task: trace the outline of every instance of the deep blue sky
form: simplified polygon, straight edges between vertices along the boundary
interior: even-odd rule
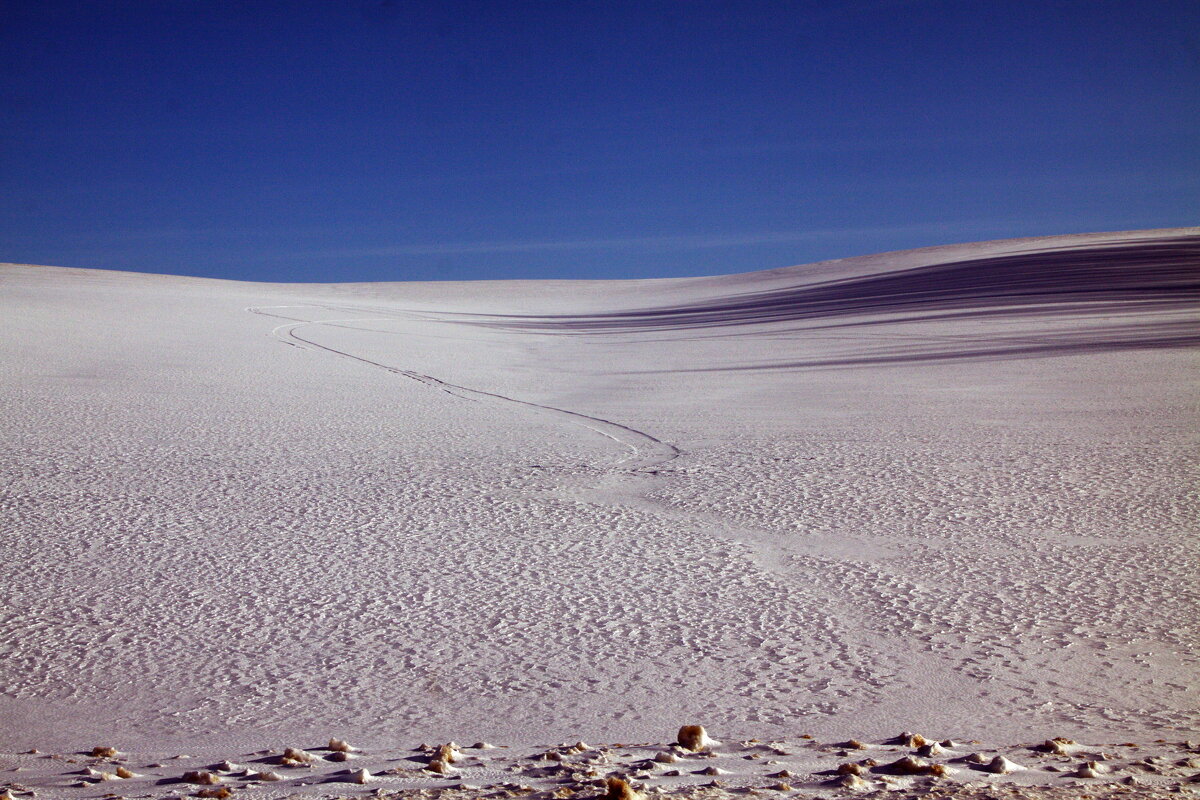
[[[743,271],[907,247],[1003,237],[1197,224],[1200,210],[1200,2],[1165,0],[769,2],[514,2],[298,2],[178,0],[74,3],[0,0],[0,260],[263,280],[384,280],[493,277],[644,277]]]

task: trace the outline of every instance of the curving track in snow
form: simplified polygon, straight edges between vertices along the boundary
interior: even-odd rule
[[[268,308],[326,308],[322,306],[269,306],[247,308],[247,312],[289,321],[274,328],[270,333],[274,338],[289,345],[320,350],[330,354],[413,380],[463,399],[512,405],[557,418],[588,429],[616,442],[632,452],[615,466],[619,469],[652,473],[659,467],[680,455],[681,451],[677,447],[631,427],[609,420],[569,410],[518,399],[497,393],[454,384],[426,374],[393,366],[325,345],[300,335],[299,330],[310,326],[341,325],[371,321],[394,321],[386,318],[376,320],[360,318],[320,320],[312,321],[298,320],[264,310]]]

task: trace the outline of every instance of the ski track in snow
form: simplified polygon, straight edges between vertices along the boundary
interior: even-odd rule
[[[374,319],[354,318],[305,321],[270,313],[265,308],[323,308],[319,306],[269,306],[247,308],[247,312],[290,321],[273,329],[270,335],[284,343],[302,348],[314,348],[353,361],[419,382],[464,400],[492,402],[517,406],[559,418],[588,429],[616,442],[632,451],[631,455],[619,462],[616,468],[649,473],[682,454],[678,448],[637,429],[608,420],[564,409],[514,398],[501,394],[454,384],[429,375],[392,366],[318,343],[296,333],[299,329],[311,326],[325,326],[374,321],[395,321],[388,318]],[[340,310],[358,311],[346,306]]]

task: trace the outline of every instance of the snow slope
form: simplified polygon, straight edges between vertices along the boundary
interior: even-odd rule
[[[442,739],[655,741],[689,720],[731,737],[879,736],[907,728],[1015,739],[1108,732],[1122,739],[1200,731],[1196,378],[1200,340],[1200,228],[993,242],[892,253],[751,274],[680,280],[273,285],[22,265],[0,265],[0,476],[0,586],[0,749],[63,748],[111,740],[128,749],[268,747],[335,732],[378,747]]]

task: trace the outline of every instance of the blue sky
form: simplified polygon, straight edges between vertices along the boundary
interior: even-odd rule
[[[1197,224],[1200,208],[1200,3],[1167,0],[1043,2],[930,1],[792,2],[516,2],[208,2],[201,0],[65,3],[0,1],[0,260],[260,280],[306,281],[669,276],[745,271],[909,247],[1004,237]]]

